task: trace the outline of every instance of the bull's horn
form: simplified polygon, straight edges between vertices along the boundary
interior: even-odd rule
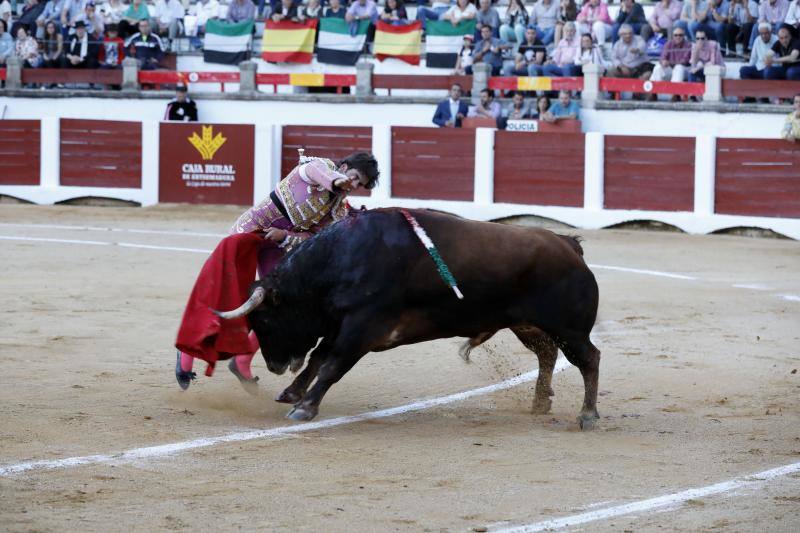
[[[243,316],[249,313],[259,305],[264,299],[266,293],[264,287],[257,287],[246,302],[236,309],[226,312],[222,312],[211,309],[216,315],[224,319],[231,319]]]

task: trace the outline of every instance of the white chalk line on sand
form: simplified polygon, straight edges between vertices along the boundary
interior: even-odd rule
[[[155,230],[88,226],[59,225],[51,224],[36,224],[14,223],[0,223],[0,227],[16,227],[38,229],[48,229],[105,232],[120,232],[142,234],[169,235],[184,236],[207,237],[223,238],[228,234],[220,233],[196,232],[172,230]]]
[[[567,528],[621,516],[654,511],[664,510],[684,504],[689,500],[722,494],[741,489],[754,489],[768,482],[800,471],[800,462],[797,462],[707,486],[682,491],[657,497],[568,516],[508,528],[492,529],[494,531],[505,533],[529,533]]]
[[[148,245],[136,243],[86,240],[63,239],[9,236],[0,236],[0,240],[24,241],[57,243],[62,244],[78,244],[102,246],[114,246],[169,251],[209,254],[213,250],[192,248],[165,246]]]
[[[448,395],[415,402],[387,409],[307,423],[303,423],[262,430],[253,430],[148,447],[137,448],[114,454],[91,455],[51,460],[40,460],[0,466],[0,476],[7,476],[31,470],[45,470],[103,463],[123,463],[177,454],[184,451],[212,446],[225,443],[277,438],[282,436],[318,430],[424,410],[507,389],[535,380],[539,373],[537,369],[495,384]],[[559,357],[553,374],[560,372],[569,366],[565,359]]]
[[[84,456],[53,460],[43,460],[0,466],[0,476],[7,476],[27,471],[74,467],[89,464],[134,462],[142,459],[167,456],[190,450],[231,442],[240,442],[259,439],[268,439],[419,411],[506,389],[537,379],[538,369],[493,385],[440,397],[368,413],[264,430],[255,430],[162,445],[132,449],[117,454]],[[692,489],[663,496],[564,517],[498,530],[504,533],[532,532],[559,529],[631,514],[668,509],[692,499],[730,492],[742,488],[758,486],[768,481],[800,471],[800,462],[788,465],[704,487]],[[117,245],[135,248],[203,253],[209,254],[210,250],[82,240],[0,236],[0,239],[95,245]],[[684,280],[698,280],[694,276],[658,271],[606,265],[589,264],[591,268],[603,269]],[[35,225],[37,227],[48,227],[60,229],[80,229],[102,231],[127,231],[133,233],[145,233],[204,236],[220,236],[213,234],[143,230],[129,230],[105,228]],[[764,286],[740,284],[733,287],[754,290],[766,290]],[[559,372],[567,367],[567,362],[560,358],[554,373]],[[780,298],[790,301],[800,301],[800,296],[784,294]],[[26,227],[34,225],[19,225]]]

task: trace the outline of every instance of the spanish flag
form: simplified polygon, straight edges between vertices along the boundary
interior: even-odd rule
[[[300,23],[285,21],[275,22],[269,19],[265,25],[262,43],[262,57],[265,61],[276,62],[311,63],[314,50],[314,42],[318,19],[310,19]]]
[[[418,65],[420,61],[422,25],[421,20],[405,25],[392,25],[378,20],[376,27],[374,49],[374,55],[381,61],[387,58],[393,57],[414,65]]]

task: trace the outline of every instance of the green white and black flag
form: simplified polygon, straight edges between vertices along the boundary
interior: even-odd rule
[[[361,20],[357,27],[340,18],[321,18],[320,22],[317,47],[317,62],[341,65],[355,65],[359,58],[364,47],[370,20]]]
[[[451,68],[455,67],[458,54],[463,46],[463,36],[469,34],[475,34],[475,20],[461,21],[454,27],[450,21],[428,21],[426,23],[426,42],[425,50],[426,66],[433,68]]]
[[[254,24],[253,20],[236,23],[230,23],[213,19],[209,19],[206,24],[206,32],[204,42],[204,62],[211,63],[236,64],[250,58],[251,40]]]

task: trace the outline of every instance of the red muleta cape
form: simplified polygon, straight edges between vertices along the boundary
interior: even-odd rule
[[[203,266],[188,301],[176,340],[176,348],[189,355],[207,362],[206,376],[211,376],[217,360],[225,360],[240,354],[253,354],[259,347],[257,343],[252,343],[248,338],[250,327],[246,316],[230,320],[221,320],[211,309],[225,311],[237,308],[248,299],[250,287],[255,279],[259,248],[264,243],[263,235],[251,233],[229,235],[221,241]]]

